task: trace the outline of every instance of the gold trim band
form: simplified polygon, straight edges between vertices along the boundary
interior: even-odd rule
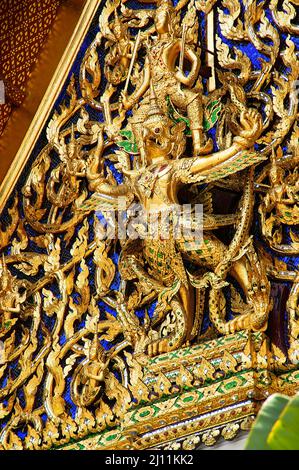
[[[87,0],[86,4],[77,26],[61,59],[54,75],[44,96],[21,145],[0,187],[0,208],[4,207],[31,153],[51,111],[54,103],[66,79],[72,65],[78,52],[83,39],[97,10],[101,3],[99,0]]]

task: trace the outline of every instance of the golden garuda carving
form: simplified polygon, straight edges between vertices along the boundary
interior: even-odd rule
[[[118,425],[133,406],[152,401],[157,390],[148,375],[156,357],[208,343],[218,351],[218,338],[236,338],[219,361],[209,362],[210,355],[192,369],[182,359],[180,373],[165,375],[161,368],[157,384],[169,394],[183,390],[185,377],[190,387],[252,366],[254,353],[243,345],[241,331],[261,346],[257,368],[268,368],[265,342],[259,340],[269,334],[268,322],[274,307],[272,282],[283,281],[291,285],[287,308],[285,347],[273,343],[270,352],[283,370],[293,370],[298,362],[298,277],[295,264],[298,251],[298,90],[299,68],[295,0],[257,2],[253,0],[192,1],[159,0],[155,3],[107,0],[101,9],[97,30],[81,59],[80,70],[68,80],[64,101],[52,112],[46,129],[46,139],[24,172],[4,212],[1,233],[0,323],[1,357],[0,418],[3,422],[0,444],[3,448],[50,448]],[[244,347],[242,367],[235,349],[237,343]],[[231,430],[225,428],[224,435],[231,436]]]

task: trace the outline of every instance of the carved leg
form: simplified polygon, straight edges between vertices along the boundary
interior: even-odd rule
[[[105,90],[101,99],[101,104],[103,105],[103,109],[106,123],[107,128],[108,127],[112,125],[112,117],[110,107],[110,100],[115,90],[115,88],[110,84],[108,84]]]
[[[264,331],[267,327],[267,323],[269,312],[271,307],[270,294],[270,285],[263,265],[252,246],[249,251],[242,259],[237,261],[232,268],[231,273],[239,283],[245,293],[248,305],[252,307],[253,312],[250,316],[250,328],[255,331]],[[238,318],[231,321],[236,321],[236,325]],[[241,320],[242,314],[239,319]]]
[[[223,292],[219,289],[211,289],[209,301],[209,311],[210,319],[214,326],[216,327],[217,331],[223,334],[230,334],[245,329],[251,329],[251,315],[250,313],[242,315],[234,319],[227,322],[225,320],[225,300]]]
[[[143,131],[143,127],[142,122],[138,123],[137,122],[131,124],[134,137],[137,144],[138,149],[140,156],[140,161],[136,160],[136,168],[145,167],[146,165],[146,155],[144,147]]]
[[[148,354],[151,356],[168,352],[178,349],[185,343],[188,332],[188,318],[183,306],[181,299],[171,299],[169,306],[171,311],[166,317],[165,321],[161,325],[159,329],[159,334],[160,338],[152,342],[148,347]],[[189,335],[190,337],[191,330],[190,329]]]
[[[220,306],[220,302],[221,292],[218,288],[212,289],[210,296],[210,317],[212,322],[219,332],[226,334],[233,333],[242,329],[250,329],[255,331],[264,330],[267,326],[267,322],[270,306],[270,298],[269,284],[263,268],[253,248],[251,248],[245,256],[234,262],[231,268],[230,273],[236,280],[243,290],[248,302],[248,307],[252,306],[252,311],[239,316],[228,322],[225,321]],[[188,245],[183,242],[178,242],[177,245],[184,257],[198,266],[206,267],[213,270],[224,257],[225,253],[228,248],[211,233],[204,233],[204,243],[196,250],[188,251]]]
[[[190,127],[192,135],[194,155],[202,155],[207,154],[211,152],[213,148],[213,143],[210,139],[206,142],[203,126],[204,116],[203,106],[202,101],[201,94],[185,88],[182,95],[178,93],[174,94],[173,99],[174,104],[176,104],[180,107],[186,108],[188,117],[190,122]],[[182,104],[182,96],[184,101]]]
[[[148,355],[153,356],[173,350],[178,348],[190,337],[193,323],[193,309],[194,309],[192,296],[188,294],[188,289],[181,287],[178,293],[179,300],[173,298],[178,290],[174,287],[166,287],[147,273],[142,264],[134,255],[128,255],[124,260],[121,270],[125,271],[130,279],[138,279],[141,291],[147,296],[151,291],[156,291],[156,296],[159,296],[159,300],[152,322],[153,326],[160,324],[159,331],[159,338],[155,339],[152,343],[148,345]]]
[[[183,310],[185,318],[184,317],[185,327],[185,339],[188,340],[190,339],[194,321],[195,299],[195,295],[194,288],[191,286],[185,287],[187,286],[182,286],[179,291],[179,295]]]
[[[235,262],[232,267],[230,271],[230,273],[236,280],[242,289],[246,297],[248,297],[248,293],[251,287],[251,282],[249,277],[249,273],[250,267],[246,261],[245,257],[243,257],[243,258]]]
[[[226,323],[220,310],[222,292],[220,290],[212,289],[210,295],[210,317],[212,322],[219,332],[223,334],[227,334],[234,333],[243,329],[249,329],[253,331],[264,331],[267,327],[267,323],[269,312],[271,307],[270,296],[270,286],[262,266],[254,250],[250,250],[250,252],[240,260],[236,261],[231,269],[230,273],[237,281],[242,288],[246,296],[248,306],[251,307],[251,311],[240,315]]]
[[[214,234],[208,232],[204,232],[203,236],[203,240],[200,245],[196,242],[194,242],[194,246],[190,241],[178,240],[176,243],[178,249],[181,253],[184,259],[185,259],[200,267],[206,267],[213,270],[222,260],[227,249],[226,245],[219,240]]]
[[[136,161],[136,168],[142,167],[146,167],[146,154],[144,148],[144,141],[143,134],[144,128],[143,124],[146,117],[150,109],[149,103],[142,103],[138,110],[134,114],[134,115],[129,121],[131,125],[132,130],[140,155],[140,162]]]

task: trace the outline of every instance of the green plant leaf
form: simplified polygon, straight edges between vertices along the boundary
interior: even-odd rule
[[[271,450],[271,448],[267,441],[268,436],[280,414],[285,408],[289,402],[290,398],[280,394],[274,394],[265,401],[259,412],[256,420],[249,434],[248,439],[245,446],[245,450]]]
[[[282,411],[278,419],[272,428],[270,432],[267,440],[268,444],[272,450],[299,450],[299,396],[294,396],[296,397],[291,398],[288,403]]]

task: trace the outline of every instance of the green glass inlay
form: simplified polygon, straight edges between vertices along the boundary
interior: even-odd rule
[[[105,439],[108,441],[111,441],[116,439],[118,436],[118,434],[114,434],[109,436]]]
[[[237,381],[232,381],[224,385],[224,387],[227,391],[228,390],[235,388],[237,385]]]
[[[182,399],[184,400],[181,400],[185,403],[186,402],[190,402],[194,400],[194,396],[188,396]]]

